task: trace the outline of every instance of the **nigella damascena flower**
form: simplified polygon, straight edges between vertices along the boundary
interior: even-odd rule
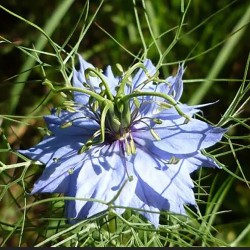
[[[137,63],[119,77],[114,76],[110,66],[103,72],[79,57],[80,69],[73,72],[73,87],[59,89],[55,91],[67,90],[73,93],[74,105],[61,110],[53,109],[51,115],[45,116],[45,120],[51,133],[33,148],[18,151],[30,158],[42,162],[46,166],[42,175],[35,183],[32,193],[62,193],[66,196],[77,198],[65,201],[67,217],[73,222],[83,218],[87,218],[107,210],[109,205],[91,200],[94,199],[112,203],[117,213],[122,214],[125,207],[140,209],[139,212],[157,227],[159,223],[159,212],[164,209],[174,213],[185,214],[184,204],[196,205],[190,173],[202,166],[207,167],[218,167],[214,160],[202,154],[201,150],[211,146],[220,141],[226,130],[209,124],[193,117],[202,106],[190,106],[179,103],[183,88],[183,65],[179,66],[177,74],[164,80],[158,79],[157,70],[151,61],[147,59],[142,63]]]

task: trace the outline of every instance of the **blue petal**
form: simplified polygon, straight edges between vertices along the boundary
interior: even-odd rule
[[[168,210],[175,213],[185,214],[184,204],[189,204],[196,205],[193,190],[192,192],[193,184],[188,171],[185,165],[185,161],[180,162],[177,164],[166,164],[157,160],[155,157],[144,152],[144,149],[137,148],[137,152],[134,161],[134,166],[138,181],[133,199],[131,201],[129,206],[135,208],[143,209],[149,211],[138,211],[156,226],[157,228],[159,223],[159,211],[164,210]]]
[[[100,126],[98,124],[92,117],[88,117],[86,116],[90,114],[87,114],[81,110],[82,111],[75,112],[61,111],[57,116],[55,111],[54,113],[53,111],[52,115],[45,116],[44,118],[50,131],[51,131],[58,136],[68,135],[91,136],[98,130]],[[66,125],[69,123],[68,127],[63,128],[60,126]],[[70,122],[73,124],[69,124]]]
[[[55,109],[52,114],[44,117],[48,127],[54,135],[52,136],[45,136],[43,140],[39,144],[34,147],[27,150],[19,150],[19,152],[34,160],[37,160],[45,164],[54,159],[59,159],[62,155],[67,154],[74,150],[77,152],[88,139],[99,129],[99,125],[92,119],[84,117],[84,112],[75,112],[61,111],[60,115],[55,115]],[[69,127],[63,128],[61,126],[66,124],[71,121],[72,123]]]
[[[85,161],[87,156],[84,154],[78,154],[78,151],[82,146],[84,144],[79,142],[79,136],[61,137],[60,138],[51,136],[46,138],[40,143],[35,147],[28,150],[19,150],[19,152],[34,160],[37,160],[47,165],[46,166],[41,177],[37,180],[31,193],[42,192],[63,192],[67,189],[68,181],[68,176],[70,175],[70,171],[78,168],[82,166],[82,162]],[[67,144],[64,142],[67,141]]]
[[[79,141],[79,136],[63,136],[65,137],[46,136],[41,142],[34,147],[31,148],[27,150],[18,150],[21,154],[25,155],[31,159],[34,160],[42,162],[43,164],[47,164],[50,162],[56,161],[61,158],[61,157],[70,153],[73,151],[78,151],[81,147],[88,137],[86,138],[82,138],[82,143],[80,139]]]
[[[159,216],[160,212],[159,208],[163,207],[167,210],[169,206],[168,202],[164,199],[150,187],[146,183],[141,180],[137,184],[135,192],[130,202],[129,207],[133,208],[138,209],[141,209],[140,210],[134,210],[141,214],[148,220],[157,228],[159,225]],[[141,211],[142,208],[142,210],[146,210],[145,211]]]
[[[167,152],[158,147],[155,143],[155,137],[154,139],[150,132],[150,134],[144,134],[145,130],[146,132],[148,131],[148,127],[138,119],[135,123],[131,129],[133,133],[134,140],[136,144],[144,148],[145,152],[147,152],[159,158],[159,159],[170,160],[173,155],[173,154],[174,153]],[[178,114],[175,108],[170,108],[172,109],[165,110],[162,112],[156,115],[152,115],[148,123],[153,127],[156,125],[152,121],[153,118],[157,118],[161,120],[163,123],[161,124],[157,124],[157,127],[161,127],[164,129],[169,126],[174,126],[173,121],[176,123],[183,124],[185,120],[185,118],[184,118]],[[191,117],[194,114],[200,111],[199,109],[194,108],[192,108],[197,106],[189,106],[181,103],[180,107],[183,112]],[[176,152],[174,155],[178,158],[186,158],[191,156],[193,155],[178,155]],[[145,119],[144,117],[144,121],[146,121]]]
[[[88,84],[91,90],[94,90],[99,88],[99,85],[101,81],[98,77],[92,76],[90,76],[87,80],[85,76],[85,71],[90,68],[91,69],[95,69],[95,67],[90,63],[89,63],[80,56],[79,57],[80,68],[79,75],[79,79],[83,82]]]
[[[112,71],[111,66],[107,66],[106,71],[105,69],[104,75],[106,76],[105,80],[106,79],[110,89],[111,92],[114,96],[116,93],[116,87],[118,86],[119,82],[119,78],[114,76],[113,72]]]
[[[185,214],[185,211],[183,206],[185,203],[190,204],[195,204],[194,194],[192,190],[193,184],[188,172],[185,166],[184,160],[178,164],[165,164],[157,160],[153,157],[151,155],[147,154],[141,149],[137,149],[137,153],[135,157],[134,167],[138,175],[138,181],[139,183],[139,178],[149,185],[153,190],[166,199],[169,204],[169,210],[176,213]],[[167,165],[164,171],[163,165]],[[160,164],[162,169],[158,169]]]
[[[149,59],[146,59],[143,64],[146,68],[148,72],[148,76],[142,68],[139,69],[135,75],[132,80],[132,93],[133,91],[154,92],[157,86],[153,81],[150,81],[146,83],[144,82],[148,81],[150,75],[151,77],[156,73],[156,69],[155,67]],[[155,98],[151,96],[143,96],[137,98],[141,104],[139,111],[142,115],[145,115],[151,111],[152,106],[148,106],[148,103],[152,104],[153,101],[154,103]],[[143,104],[145,103],[146,105]]]
[[[152,76],[156,73],[156,69],[154,65],[152,64],[151,60],[147,59],[143,63],[146,68],[148,72],[148,74],[147,76],[145,72],[142,68],[139,69],[135,75],[132,80],[132,84],[134,89],[138,89],[137,88],[143,91],[154,91],[154,90],[156,86],[155,84],[154,86],[152,81],[148,82],[145,86],[143,83],[149,79],[148,75],[150,76]]]
[[[67,154],[67,156],[62,156],[60,160],[60,163],[52,163],[48,164],[44,170],[42,175],[39,178],[34,184],[31,194],[40,193],[65,193],[68,189],[70,185],[71,171],[77,171],[74,169],[77,169],[81,167],[81,165],[77,163],[81,161],[82,160],[74,158],[76,157],[76,156],[72,154]]]
[[[139,129],[145,129],[148,127],[145,125],[145,121],[146,122],[152,127],[156,126],[156,124],[153,121],[153,119],[159,119],[161,122],[161,124],[157,124],[157,126],[158,127],[162,127],[164,128],[168,126],[173,126],[176,124],[182,124],[185,122],[186,118],[185,118],[178,113],[174,107],[173,108],[165,109],[167,108],[162,108],[157,105],[149,103],[148,105],[155,105],[151,108],[150,106],[148,109],[149,112],[146,117],[140,113],[138,114],[136,119],[134,121],[132,130],[134,129],[135,131]],[[182,112],[183,112],[190,117],[191,117],[195,114],[201,111],[200,109],[197,109],[202,106],[189,106],[185,104],[181,104],[179,105],[178,105]],[[142,117],[144,122],[140,122]]]
[[[85,72],[88,68],[94,69],[94,66],[86,61],[79,55],[79,59],[80,67],[79,71],[78,71],[74,69],[73,76],[73,85],[74,87],[83,88],[81,89],[87,88],[92,91],[98,93],[100,92],[100,86],[101,80],[99,77],[91,76],[87,77],[86,79]],[[119,78],[114,76],[113,72],[112,71],[111,66],[107,66],[107,67],[104,73],[103,78],[106,82],[113,96],[116,92],[116,86],[117,88],[119,82]],[[88,103],[89,99],[89,95],[83,94],[85,93],[75,91],[74,94],[74,100],[78,103],[84,105]],[[84,86],[83,84],[88,84]]]
[[[83,76],[82,72],[79,72],[74,69],[73,72],[73,76],[72,83],[73,87],[84,89],[83,84],[86,81],[83,81],[79,80],[83,78],[82,74]],[[89,100],[89,96],[88,95],[84,93],[79,91],[75,91],[74,94],[74,98],[75,102],[81,104],[81,105],[85,105],[87,104]]]
[[[166,94],[173,96],[173,97],[176,101],[180,101],[179,100],[182,94],[183,90],[183,82],[182,78],[184,71],[184,66],[185,65],[181,64],[178,69],[177,73],[174,77],[172,76],[169,77],[165,80],[169,82],[170,82],[171,86],[169,92]]]
[[[86,160],[79,171],[74,176],[74,181],[71,181],[71,185],[69,190],[65,195],[80,198],[92,198],[106,202],[111,201],[121,190],[121,192],[114,202],[114,205],[127,206],[132,198],[131,194],[133,194],[136,186],[136,180],[128,181],[128,175],[134,175],[131,167],[131,163],[127,162],[127,166],[124,166],[124,162],[120,154],[120,150],[118,142],[111,145],[105,147],[106,152],[102,152],[99,157],[92,157]],[[103,211],[107,209],[107,205],[101,203],[95,202],[75,200],[75,201],[67,201],[67,213],[69,218],[86,218]],[[120,213],[124,211],[123,209],[118,210]],[[92,154],[88,151],[91,156]]]
[[[156,124],[153,129],[158,135],[161,139],[160,141],[156,140],[152,135],[147,126],[143,129],[138,130],[133,132],[133,136],[136,138],[146,139],[145,140],[151,139],[156,147],[168,153],[177,154],[184,157],[188,154],[192,154],[200,150],[211,146],[220,141],[223,135],[227,130],[218,127],[214,127],[202,121],[195,119],[191,119],[187,124],[183,123],[179,123],[179,120],[164,120],[163,124]],[[159,118],[163,121],[163,115]]]
[[[184,71],[183,64],[178,67],[178,69],[177,74],[174,76],[170,76],[167,78],[165,83],[162,83],[158,84],[156,89],[154,90],[157,92],[165,94],[170,96],[173,97],[174,100],[179,101],[183,91],[183,82],[182,78]],[[157,102],[168,102],[168,101],[160,97],[151,97]]]
[[[183,63],[178,69],[176,76],[171,76],[167,78],[165,83],[155,84],[152,83],[152,81],[146,85],[145,86],[142,90],[143,91],[148,91],[162,93],[170,96],[177,101],[179,101],[183,91],[183,84],[182,77],[184,72],[183,65]],[[155,96],[147,96],[138,98],[141,102],[141,106],[139,110],[140,113],[145,116],[149,116],[154,113],[159,108],[159,104],[163,102],[168,103],[168,101],[163,98]],[[143,79],[139,78],[138,82],[142,83],[143,81],[147,80],[146,75],[141,69],[141,72],[142,78]],[[155,73],[155,69],[150,60],[149,64],[146,60],[146,65],[152,70],[150,71]]]
[[[225,129],[214,127],[202,121],[197,120],[193,119],[186,124],[182,124],[171,127],[163,128],[154,128],[155,132],[160,136],[161,140],[159,141],[155,141],[155,145],[161,149],[174,154],[176,153],[180,155],[191,154],[200,150],[211,146],[220,141],[223,135],[226,131]]]
[[[200,152],[199,152],[193,156],[186,159],[185,163],[187,170],[188,168],[189,173],[191,173],[196,170],[200,168],[201,167],[208,167],[217,168],[221,168],[214,160],[209,157],[204,155]]]
[[[79,59],[80,68],[79,71],[78,71],[74,69],[73,74],[73,79],[72,83],[74,87],[83,88],[81,89],[87,88],[82,84],[87,84],[89,90],[91,90],[95,92],[98,92],[99,88],[99,85],[101,81],[98,77],[95,77],[91,76],[87,79],[86,80],[85,73],[86,69],[90,68],[94,69],[94,66],[86,61],[79,55],[78,59]],[[74,100],[78,103],[82,104],[83,105],[87,104],[89,99],[89,96],[81,92],[75,91],[74,94]]]

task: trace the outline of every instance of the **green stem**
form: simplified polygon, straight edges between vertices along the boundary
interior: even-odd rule
[[[189,121],[192,119],[187,115],[177,106],[178,104],[171,96],[157,92],[141,92],[139,93],[133,93],[125,96],[120,99],[121,102],[126,101],[134,97],[143,96],[155,96],[160,97],[168,101],[175,108],[178,113],[179,114],[184,117]]]
[[[82,146],[78,152],[79,154],[83,153],[87,150],[92,146],[94,146],[103,143],[105,139],[105,124],[106,118],[105,120],[108,110],[109,112],[109,109],[113,108],[113,103],[109,100],[105,99],[104,107],[101,113],[100,128],[98,131],[98,134],[100,130],[100,138],[99,141],[95,141],[94,143],[93,139],[95,138],[95,133],[92,138],[91,138]]]
[[[57,92],[55,93],[59,92],[70,91],[75,91],[87,94],[87,95],[91,96],[97,100],[97,101],[101,102],[108,101],[107,99],[92,91],[86,89],[75,87],[64,87],[56,89],[54,87],[50,82],[49,84],[47,80],[45,84],[45,85],[49,85],[51,87],[52,91]]]
[[[104,78],[102,74],[96,70],[92,68],[89,68],[85,70],[85,76],[87,80],[89,77],[89,75],[86,75],[90,73],[88,72],[93,72],[96,76],[100,78],[100,79],[104,85],[105,87],[105,91],[107,95],[109,100],[113,101],[114,99],[114,98],[107,83]]]
[[[147,69],[144,64],[139,62],[139,63],[134,64],[126,73],[119,87],[119,89],[116,96],[119,97],[123,96],[124,92],[124,90],[125,86],[128,81],[129,77],[131,76],[135,69],[136,70],[138,68],[142,68],[145,72],[147,75],[148,73]]]
[[[112,108],[113,107],[113,103],[109,101],[110,102],[106,102],[103,110],[102,111],[100,123],[101,135],[100,141],[97,143],[103,143],[105,139],[105,120],[108,110]]]

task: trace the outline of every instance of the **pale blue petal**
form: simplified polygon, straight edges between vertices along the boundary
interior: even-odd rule
[[[106,202],[111,201],[120,190],[121,192],[113,204],[118,205],[127,206],[133,196],[127,194],[133,194],[136,186],[136,180],[128,181],[128,175],[135,175],[128,170],[131,169],[131,163],[127,162],[127,166],[124,166],[124,163],[120,155],[119,143],[115,143],[110,146],[106,146],[106,152],[99,155],[99,157],[92,157],[84,162],[84,164],[77,175],[74,182],[71,183],[71,187],[67,195],[78,198],[94,198]],[[67,201],[67,209],[68,217],[73,218],[80,218],[78,217],[86,218],[107,209],[107,205],[96,202],[95,203],[86,201],[75,200],[77,201]],[[118,212],[123,212],[123,210],[118,210]]]
[[[167,201],[164,199],[150,187],[146,183],[141,180],[139,181],[138,181],[135,193],[132,198],[130,202],[129,207],[134,208],[137,212],[141,214],[157,228],[159,225],[159,221],[160,209],[164,207],[167,211],[169,209],[169,205]],[[140,209],[144,210],[146,211],[140,211],[142,210]],[[139,209],[141,210],[136,210]]]
[[[149,92],[154,92],[157,86],[153,81],[151,81],[147,82],[149,78],[153,76],[156,72],[156,68],[155,67],[149,59],[146,59],[143,64],[147,69],[148,76],[142,68],[139,69],[135,75],[132,80],[132,92],[135,91]],[[137,97],[141,105],[140,104],[139,113],[142,115],[146,115],[150,112],[153,107],[152,106],[154,102],[155,98],[151,96],[143,96],[141,97]],[[132,106],[133,108],[137,109],[136,107]],[[152,105],[147,105],[150,104]]]
[[[116,93],[116,87],[118,86],[119,82],[119,78],[114,76],[113,72],[112,71],[110,64],[109,67],[108,65],[104,73],[104,75],[107,77],[105,78],[109,86],[111,92],[114,96]]]
[[[19,150],[19,152],[25,155],[33,160],[37,160],[45,164],[46,164],[53,159],[59,159],[63,155],[65,155],[74,150],[77,152],[88,139],[99,129],[99,125],[93,120],[85,117],[83,112],[75,112],[61,111],[60,115],[55,115],[56,111],[54,110],[52,115],[45,116],[44,118],[47,124],[48,128],[53,134],[52,136],[45,136],[43,140],[38,144],[34,147],[27,150]],[[66,124],[69,122],[73,122],[70,126],[66,128],[61,128],[61,126]]]
[[[47,165],[43,172],[43,173],[35,183],[32,190],[31,194],[38,193],[65,193],[70,187],[71,183],[72,173],[82,166],[81,161],[83,161],[83,156],[76,155],[76,153],[75,152],[71,152],[66,155],[61,157],[57,162],[53,162]]]
[[[94,90],[99,88],[99,85],[101,81],[98,77],[93,76],[89,76],[86,80],[85,73],[86,69],[92,68],[90,69],[95,69],[95,67],[90,63],[89,63],[80,56],[79,57],[80,69],[79,74],[80,72],[79,77],[82,81],[83,82],[88,84],[91,90]]]
[[[84,89],[83,84],[86,82],[82,80],[79,80],[83,78],[82,73],[83,72],[79,72],[74,69],[73,72],[73,76],[72,83],[73,87]],[[86,105],[87,104],[89,100],[89,96],[88,95],[84,93],[79,91],[75,91],[74,94],[74,101],[77,103],[82,105]]]
[[[193,156],[186,159],[185,164],[189,172],[190,173],[191,173],[196,170],[200,168],[201,167],[221,168],[214,160],[209,157],[204,155],[200,152],[199,152]]]
[[[87,114],[81,110],[82,111],[73,112],[63,111],[61,111],[57,116],[55,111],[54,113],[53,111],[52,115],[45,116],[44,118],[50,131],[54,133],[55,135],[60,136],[68,135],[91,136],[98,130],[100,126],[99,125],[93,118],[85,116],[90,114]],[[66,127],[64,128],[61,127],[65,125]]]
[[[154,128],[155,132],[158,134],[161,139],[160,141],[155,141],[154,144],[161,149],[167,152],[172,153],[177,153],[180,155],[187,154],[191,154],[200,150],[211,146],[220,141],[223,135],[226,131],[225,129],[214,127],[202,121],[197,120],[193,119],[186,124],[182,124],[171,127],[161,128]]]
[[[159,93],[171,96],[174,100],[179,101],[183,91],[183,84],[182,77],[184,72],[183,65],[183,63],[178,69],[176,76],[171,76],[167,78],[165,83],[155,84],[151,82],[148,84],[142,89],[140,90],[145,91],[157,92]],[[147,96],[138,98],[141,102],[141,105],[139,109],[140,114],[144,116],[150,116],[156,112],[160,107],[159,106],[163,101],[163,103],[167,103],[169,102],[165,99],[157,96]],[[144,82],[142,80],[146,81],[145,80],[147,79],[145,73],[141,72],[142,76],[143,76],[141,80],[138,82]],[[152,69],[151,71],[155,73],[156,72],[152,70],[153,69],[155,70],[154,66],[152,65],[151,60],[148,67]]]
[[[60,139],[57,137],[49,137],[48,139],[44,140],[35,147],[28,150],[20,150],[19,152],[34,160],[38,160],[46,165],[46,166],[41,176],[35,183],[33,188],[32,193],[42,192],[46,192],[50,193],[55,192],[63,192],[67,189],[68,181],[68,177],[71,173],[71,172],[80,167],[82,167],[83,163],[88,155],[84,154],[78,154],[78,150],[82,147],[83,143],[79,143],[79,137],[70,136],[70,140],[66,137],[61,137]],[[64,140],[68,140],[69,144],[65,145]]]
[[[144,152],[153,156],[154,157],[159,158],[157,159],[162,160],[169,161],[173,155],[173,154],[166,152],[154,145],[152,141],[152,138],[141,138],[136,135],[138,134],[134,134],[133,137],[134,137],[134,141],[137,148],[138,147],[143,148]]]
[[[155,144],[155,139],[150,132],[148,134],[148,127],[142,121],[141,123],[139,118],[135,123],[131,129],[135,143],[140,146],[143,147],[144,151],[154,156],[160,158],[158,159],[170,160],[173,155],[173,153],[163,150]],[[183,124],[186,119],[178,114],[175,108],[170,108],[172,109],[164,110],[158,114],[153,116],[149,119],[148,124],[152,126],[162,127],[164,130],[168,126],[174,126],[174,122],[175,123]],[[195,106],[189,106],[181,103],[180,107],[183,112],[191,117],[194,114],[200,111],[199,109],[193,108]],[[156,124],[152,122],[152,118],[157,118],[161,120],[162,124]],[[178,155],[178,152],[175,152],[175,156],[178,158],[186,158],[190,155]],[[144,121],[147,122],[147,121],[144,117]],[[143,133],[146,132],[146,134]]]
[[[135,75],[132,80],[132,85],[134,89],[138,89],[137,88],[144,91],[152,91],[154,90],[156,85],[153,85],[153,82],[151,81],[146,84],[142,84],[149,79],[148,74],[151,78],[156,72],[156,69],[154,65],[152,63],[150,59],[146,59],[143,63],[147,70],[148,75],[146,75],[145,71],[141,68],[139,69]]]
[[[170,76],[167,78],[165,83],[162,83],[158,84],[156,89],[154,90],[157,92],[165,94],[171,96],[175,101],[179,101],[183,91],[183,82],[182,78],[184,71],[183,64],[178,67],[178,69],[177,74],[174,76]],[[167,102],[168,104],[168,101],[160,97],[151,97],[157,102]]]
[[[173,123],[172,127],[171,125],[164,127],[161,125],[156,125],[153,129],[155,132],[161,139],[160,141],[155,139],[147,127],[143,129],[134,132],[133,135],[136,138],[146,139],[151,139],[156,147],[168,153],[181,155],[192,154],[200,150],[211,146],[220,141],[222,137],[226,130],[218,127],[214,127],[202,121],[193,119],[186,124],[174,124],[176,122],[168,120],[167,123]]]
[[[168,93],[167,94],[172,96],[176,101],[180,101],[179,100],[183,92],[183,82],[182,77],[184,73],[184,66],[182,63],[178,68],[177,74],[173,77],[173,76],[168,77],[166,80],[166,81],[170,82],[171,86]]]
[[[92,76],[91,76],[88,78],[86,78],[85,73],[86,69],[90,68],[94,70],[94,66],[86,61],[79,55],[78,57],[79,61],[79,70],[74,69],[73,74],[73,79],[72,83],[73,87],[81,88],[82,89],[87,89],[96,92],[100,89],[99,86],[99,85],[101,81],[98,77]],[[80,104],[85,105],[87,104],[89,100],[89,96],[79,91],[74,91],[74,101]]]
[[[82,143],[79,139],[79,136],[67,136],[61,137],[49,136],[45,136],[43,140],[38,144],[34,147],[30,148],[26,150],[18,150],[20,153],[28,157],[33,160],[38,161],[39,161],[44,164],[48,164],[49,162],[56,161],[62,157],[63,156],[75,151],[78,151],[81,147],[88,137],[82,138]],[[65,144],[65,141],[67,141],[67,144]]]
[[[140,129],[147,129],[145,122],[151,126],[152,127],[156,126],[164,128],[170,126],[174,126],[177,124],[182,124],[185,122],[186,118],[182,116],[177,112],[175,108],[163,109],[158,106],[154,104],[152,105],[154,105],[151,109],[150,107],[146,110],[148,110],[147,116],[140,113],[138,114],[137,119],[134,120],[132,130],[136,131]],[[189,106],[185,104],[181,104],[179,105],[178,105],[182,112],[183,112],[191,118],[196,113],[200,112],[200,110],[198,106]],[[162,122],[159,124],[154,123],[153,119],[158,119]],[[142,117],[144,122],[140,122]],[[149,106],[152,104],[148,104]]]
[[[164,210],[180,214],[185,214],[184,204],[196,205],[193,189],[193,182],[189,174],[202,166],[207,167],[218,167],[215,161],[209,157],[202,154],[202,149],[209,147],[220,141],[226,129],[214,127],[202,121],[193,118],[189,121],[178,113],[175,108],[169,108],[163,107],[162,102],[168,102],[160,97],[145,96],[137,98],[140,103],[139,107],[131,100],[132,121],[128,133],[134,141],[136,146],[136,153],[128,156],[125,149],[125,140],[112,141],[108,139],[104,143],[93,146],[84,153],[78,153],[86,141],[92,137],[94,133],[100,131],[100,110],[94,113],[88,108],[89,96],[79,91],[73,91],[76,111],[72,112],[65,110],[60,111],[52,110],[52,114],[44,118],[52,135],[44,137],[44,140],[34,147],[27,150],[18,151],[33,160],[40,161],[46,165],[42,175],[35,183],[32,193],[61,193],[74,199],[65,201],[67,216],[72,224],[79,219],[85,219],[106,211],[108,207],[107,202],[112,202],[114,206],[129,207],[141,209],[140,213],[154,225],[158,228],[159,222],[159,211]],[[142,68],[137,70],[132,80],[132,86],[125,85],[125,94],[135,91],[150,92],[160,92],[173,97],[178,103],[183,91],[183,82],[182,77],[184,72],[183,65],[179,67],[176,75],[168,77],[165,83],[156,85],[153,81],[146,83],[156,72],[156,68],[148,58],[143,62],[147,70],[147,75]],[[73,86],[82,90],[87,89],[97,93],[104,90],[99,77],[90,76],[86,77],[86,70],[95,67],[79,56],[79,70],[73,70]],[[115,96],[120,81],[120,77],[115,77],[109,65],[103,75],[103,78],[110,88],[111,93]],[[187,115],[191,117],[198,112],[200,108],[210,104],[191,106],[183,104],[178,104],[180,109]],[[114,208],[119,215],[124,212],[125,208]],[[105,125],[109,127],[109,121],[105,121]],[[112,132],[112,128],[106,129]],[[113,138],[118,137],[114,133]],[[153,136],[152,131],[157,135]]]
[[[165,170],[160,170],[158,165],[164,165],[153,157],[147,154],[141,149],[137,149],[137,153],[135,157],[134,166],[137,173],[138,182],[139,182],[139,178],[149,186],[157,193],[164,198],[165,198],[169,205],[169,211],[176,213],[185,214],[185,211],[183,205],[186,204],[195,204],[194,194],[192,190],[193,184],[188,172],[183,163],[168,165]]]

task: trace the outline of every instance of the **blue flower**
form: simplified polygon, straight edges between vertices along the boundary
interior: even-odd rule
[[[95,68],[79,56],[80,68],[73,71],[73,87],[60,89],[56,91],[70,91],[74,96],[74,105],[66,105],[63,110],[53,109],[50,115],[44,117],[51,134],[46,136],[39,144],[32,148],[18,151],[33,160],[39,161],[46,166],[42,175],[35,183],[32,193],[62,193],[66,196],[77,198],[65,201],[67,218],[72,222],[98,214],[109,209],[107,204],[91,200],[94,199],[112,203],[117,213],[122,214],[126,207],[134,208],[158,228],[159,222],[159,211],[166,210],[174,213],[185,214],[184,204],[197,205],[192,188],[195,187],[189,174],[201,167],[218,167],[214,160],[202,154],[202,150],[207,148],[220,141],[226,130],[222,128],[212,126],[203,121],[193,118],[203,105],[195,106],[189,106],[179,102],[183,89],[182,77],[184,72],[183,64],[179,66],[177,74],[169,77],[163,81],[158,78],[156,68],[148,59],[131,67],[127,72],[122,72],[121,76],[114,76],[110,66],[103,72]]]

